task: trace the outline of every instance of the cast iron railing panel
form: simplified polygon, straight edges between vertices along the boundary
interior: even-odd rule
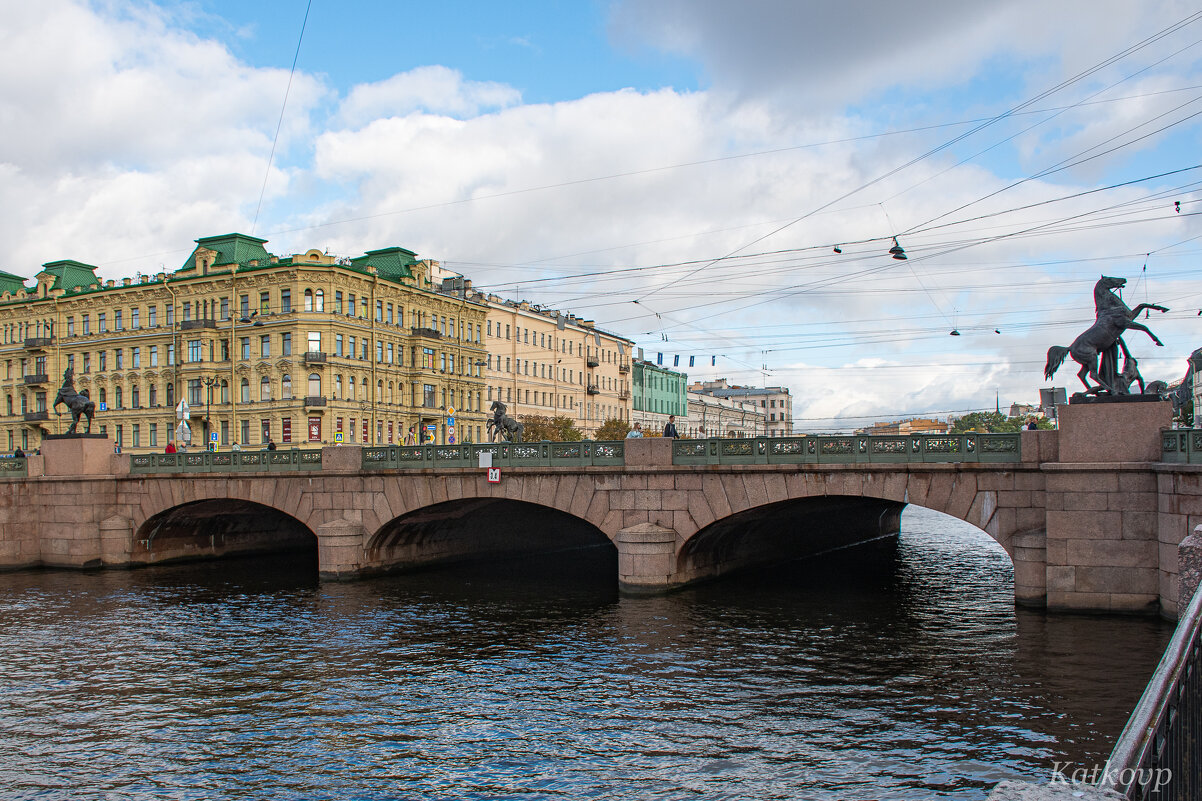
[[[161,473],[283,472],[321,470],[322,454],[320,449],[306,450],[290,449],[286,450],[235,451],[217,452],[203,451],[169,454],[162,453],[144,454],[134,454],[130,456],[130,471],[134,474]]]
[[[844,436],[807,435],[802,437],[689,440],[674,440],[673,445],[673,465],[745,464],[845,464],[878,463],[1014,463],[1021,461],[1021,435],[1017,433],[993,434],[964,433],[958,434],[891,436],[848,435]]]

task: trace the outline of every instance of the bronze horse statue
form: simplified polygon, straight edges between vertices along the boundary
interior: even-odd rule
[[[64,371],[64,381],[57,394],[52,406],[55,410],[60,403],[65,404],[72,414],[72,423],[65,433],[70,434],[77,433],[77,427],[82,417],[87,416],[87,430],[83,433],[89,433],[95,410],[95,402],[90,399],[86,390],[82,392],[76,392],[73,381],[73,370],[69,368]]]
[[[1104,391],[1112,395],[1127,394],[1126,387],[1137,380],[1142,388],[1143,382],[1135,375],[1119,374],[1118,357],[1120,349],[1129,360],[1129,354],[1120,336],[1128,329],[1146,332],[1157,346],[1164,346],[1153,332],[1134,320],[1141,311],[1151,308],[1165,313],[1168,308],[1154,304],[1142,303],[1131,310],[1114,291],[1126,286],[1126,279],[1102,276],[1094,288],[1096,319],[1093,325],[1077,337],[1069,347],[1053,346],[1049,349],[1044,377],[1050,380],[1068,355],[1081,366],[1078,376],[1086,388],[1086,394],[1095,394]],[[1135,371],[1134,360],[1131,360],[1131,371]],[[1089,378],[1097,382],[1096,386],[1090,383]]]
[[[490,441],[495,442],[498,436],[503,436],[507,441],[521,443],[524,430],[524,424],[506,414],[506,405],[498,400],[494,400],[490,408],[494,415],[487,423]]]

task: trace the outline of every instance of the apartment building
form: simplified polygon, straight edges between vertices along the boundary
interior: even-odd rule
[[[751,402],[757,404],[764,413],[764,428],[759,434],[770,437],[793,436],[793,417],[790,392],[787,387],[769,387],[763,388],[729,385],[725,377],[714,381],[696,382],[688,387],[689,391],[727,399]]]

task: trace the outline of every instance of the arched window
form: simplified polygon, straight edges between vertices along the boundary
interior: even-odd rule
[[[250,403],[250,386],[248,378],[242,378],[240,385],[240,397],[242,403]]]
[[[261,378],[260,387],[260,401],[271,401],[271,386],[270,379],[266,376]]]
[[[375,403],[384,403],[383,380],[378,380],[377,385],[377,390],[375,398]]]
[[[157,406],[157,385],[151,384],[149,387],[149,403],[151,407]]]
[[[342,395],[342,382],[343,380],[341,375],[335,375],[334,378],[333,395],[333,399],[336,400]]]
[[[367,377],[363,377],[361,384],[361,399],[365,401],[369,400],[368,385],[368,381]]]
[[[356,392],[356,383],[354,377],[350,375],[347,385],[347,395],[346,399],[349,401],[354,401]]]
[[[314,294],[314,311],[320,312],[324,312],[324,291],[321,289],[317,289]]]
[[[322,395],[321,384],[321,376],[317,373],[311,373],[308,378],[308,395],[312,397],[318,397]]]
[[[312,289],[305,289],[304,294],[304,310],[311,313],[314,309],[314,297]]]
[[[27,397],[23,392],[20,396],[20,410],[22,414],[26,414],[28,410],[27,401]],[[103,393],[103,390],[100,391]]]
[[[292,398],[292,382],[289,374],[282,375],[281,386],[281,399],[288,400]]]
[[[174,407],[174,384],[169,382],[166,386],[166,405],[170,407]]]
[[[394,384],[391,380],[388,383],[388,401],[390,404],[395,402],[394,399]]]
[[[105,388],[101,387],[99,390],[99,402],[102,403],[107,404],[107,396]],[[24,396],[22,396],[22,410],[24,413],[25,409]]]

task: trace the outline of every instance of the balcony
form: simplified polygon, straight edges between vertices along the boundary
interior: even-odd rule
[[[327,363],[328,357],[325,352],[309,351],[303,354],[304,365],[323,365]]]
[[[184,321],[180,322],[180,332],[185,331],[203,329],[217,329],[217,321],[213,319],[197,319]]]
[[[49,377],[45,374],[32,374],[23,376],[23,381],[25,385],[41,385],[49,382]]]
[[[594,356],[589,356],[586,361],[587,366],[590,368],[594,368],[599,367],[600,362],[598,358]]]
[[[630,367],[629,363],[621,363],[618,368],[619,374],[626,374],[630,372]]]
[[[53,344],[53,337],[34,337],[24,339],[24,347],[28,350],[38,351],[47,349]]]
[[[327,399],[323,396],[306,396],[303,401],[304,408],[326,407],[327,403]]]
[[[631,396],[630,392],[627,390],[621,390],[618,394],[619,400],[629,400]]]
[[[415,328],[417,327],[411,329],[412,335],[437,339],[442,339],[442,335],[438,330],[429,328]]]
[[[588,395],[596,395],[600,393],[600,390],[598,386],[593,384],[588,384],[586,391]]]
[[[44,410],[43,411],[25,412],[23,416],[24,421],[26,422],[49,421],[49,412]]]

